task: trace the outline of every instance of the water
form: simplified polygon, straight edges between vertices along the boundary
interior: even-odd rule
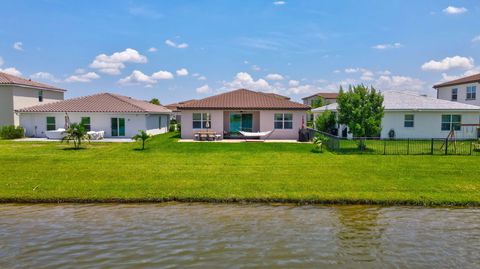
[[[480,268],[480,209],[463,208],[459,209],[442,208],[349,206],[322,207],[317,206],[219,205],[197,204],[129,204],[125,205],[0,205],[0,268],[215,268],[319,268]]]

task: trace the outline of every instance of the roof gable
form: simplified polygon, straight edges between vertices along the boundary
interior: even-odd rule
[[[35,88],[49,90],[65,92],[66,90],[52,86],[37,82],[33,81],[29,79],[25,79],[20,77],[11,75],[6,73],[0,72],[0,85],[16,85]]]
[[[318,96],[322,97],[326,99],[334,99],[338,98],[339,93],[329,92],[321,92],[302,98],[302,100],[303,100],[314,97],[318,97]]]
[[[179,106],[179,110],[186,109],[249,109],[272,110],[278,109],[299,110],[308,110],[310,107],[296,102],[291,101],[282,96],[267,93],[257,92],[245,89],[239,89],[232,91],[189,102]]]
[[[101,93],[93,95],[75,98],[36,106],[19,109],[18,112],[90,112],[123,113],[170,113],[171,111],[162,106],[116,94],[108,93]]]

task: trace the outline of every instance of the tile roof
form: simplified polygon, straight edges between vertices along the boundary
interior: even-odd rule
[[[339,93],[325,92],[322,92],[318,93],[302,98],[302,100],[313,97],[318,96],[320,96],[326,99],[334,99],[338,98]]]
[[[36,82],[29,79],[26,79],[8,74],[6,73],[0,72],[0,85],[17,85],[31,87],[48,90],[58,91],[62,91],[62,92],[66,91],[66,90],[52,86]]]
[[[177,111],[179,106],[187,103],[193,101],[197,100],[195,99],[192,99],[188,100],[175,103],[173,103],[165,105],[164,106],[169,109],[173,111]]]
[[[433,111],[440,110],[479,111],[480,113],[480,107],[472,105],[449,101],[421,95],[409,92],[393,91],[386,91],[382,93],[384,97],[384,104],[385,111],[392,110],[419,110],[417,111],[426,110],[431,110]],[[312,110],[312,112],[319,112],[327,110],[331,110],[333,111],[337,110],[337,103],[335,103],[320,107]]]
[[[437,84],[432,87],[436,89],[440,87],[459,85],[460,84],[479,82],[480,84],[480,73],[478,74],[477,74],[469,76],[454,80],[438,84]]]
[[[146,101],[137,100],[132,98],[116,94],[108,93],[101,93],[97,94],[60,101],[36,106],[19,109],[18,112],[90,112],[135,113],[169,113],[172,112],[163,106],[152,104]]]
[[[240,89],[197,100],[179,106],[179,110],[186,109],[250,109],[273,110],[277,109],[300,110],[307,110],[311,107],[299,103],[288,100],[284,98],[279,98],[278,95],[274,95],[267,93],[257,92],[245,89]]]

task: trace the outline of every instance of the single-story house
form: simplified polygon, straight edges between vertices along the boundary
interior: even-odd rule
[[[67,124],[75,122],[84,124],[89,131],[104,131],[104,137],[131,137],[143,130],[152,135],[164,133],[168,132],[169,120],[171,111],[162,106],[116,94],[108,93],[101,93],[42,105],[34,106],[20,109],[16,111],[20,118],[20,125],[26,130],[26,136],[35,137],[45,137],[46,131],[51,131],[66,127]]]
[[[283,139],[287,140],[298,139],[299,135],[299,131],[304,123],[306,113],[310,108],[309,106],[292,101],[285,97],[280,95],[253,91],[245,89],[236,90],[189,102],[180,106],[182,122],[181,135],[182,139],[193,139],[196,133],[202,130],[207,130],[215,132],[225,138],[240,138],[239,131],[254,132],[268,132],[272,131],[266,139]]]
[[[381,138],[389,138],[389,133],[392,129],[395,134],[395,138],[403,139],[410,138],[414,139],[445,138],[447,137],[451,129],[454,129],[457,138],[472,139],[479,137],[478,129],[475,125],[480,123],[480,107],[472,105],[438,99],[405,91],[386,91],[382,93],[384,97],[384,117],[381,124],[382,129],[381,134]],[[311,110],[316,117],[327,110],[337,112],[337,103],[328,105]],[[347,126],[339,126],[338,136],[347,137]],[[464,126],[470,123],[472,126]]]
[[[180,111],[178,107],[189,102],[194,101],[196,100],[194,99],[190,99],[192,100],[182,101],[177,103],[173,103],[165,105],[166,108],[172,111],[171,118],[171,120],[175,120],[178,122],[176,123],[181,123],[181,115]]]

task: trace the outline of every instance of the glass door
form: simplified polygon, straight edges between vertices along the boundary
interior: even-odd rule
[[[112,137],[123,136],[125,136],[125,119],[123,118],[111,118],[111,131]]]
[[[251,132],[252,132],[253,126],[253,115],[251,114],[242,114],[242,120],[241,127],[242,131]]]
[[[238,113],[231,113],[230,116],[230,129],[229,127],[230,133],[234,133],[234,134],[241,130],[242,118],[242,114]]]

